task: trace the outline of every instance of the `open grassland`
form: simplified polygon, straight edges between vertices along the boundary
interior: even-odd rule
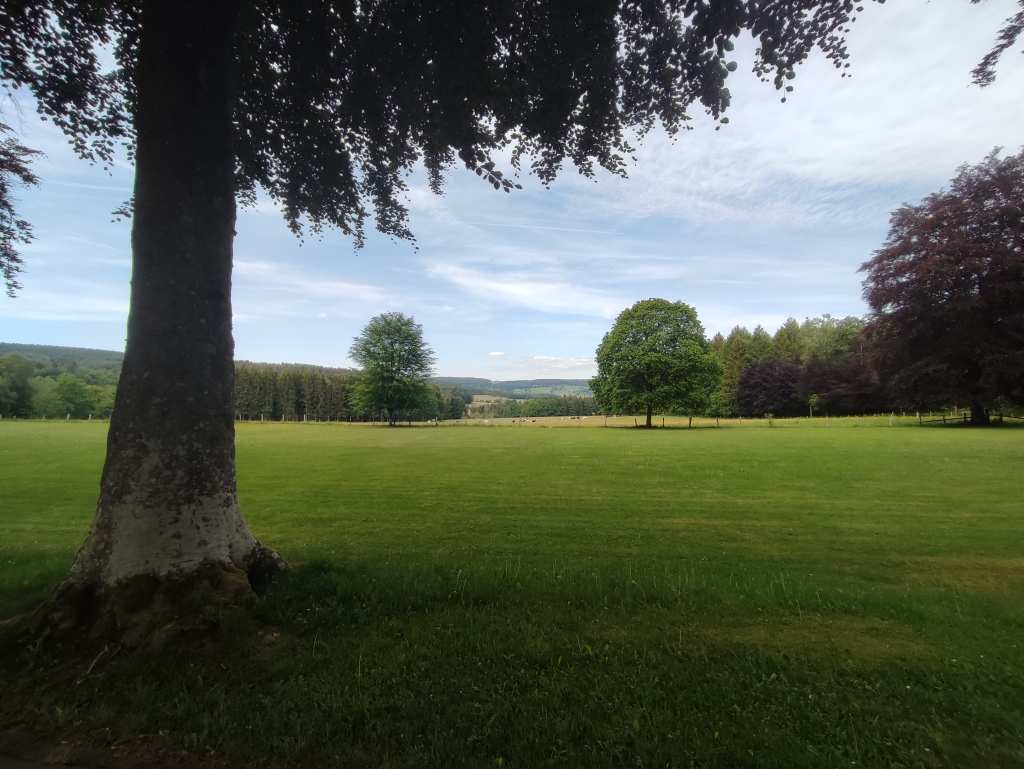
[[[763,422],[657,430],[599,429],[603,417],[577,424],[556,418],[511,429],[483,425],[404,428],[335,425],[245,424],[238,428],[238,469],[242,504],[257,536],[303,566],[276,581],[253,610],[226,617],[224,639],[206,649],[131,653],[113,649],[86,663],[48,659],[40,652],[4,662],[0,721],[27,720],[75,739],[162,732],[197,753],[213,751],[240,759],[262,756],[301,766],[644,767],[1024,766],[1024,429],[888,426],[888,419]],[[0,616],[29,609],[59,581],[86,531],[96,496],[105,437],[102,423],[0,423]]]

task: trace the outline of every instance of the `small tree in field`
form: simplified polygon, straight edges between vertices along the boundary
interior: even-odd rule
[[[962,166],[948,189],[932,194],[919,205],[904,205],[892,215],[888,240],[861,269],[867,273],[863,294],[871,309],[869,328],[877,366],[896,401],[910,408],[933,404],[970,403],[972,423],[987,423],[985,408],[999,398],[1024,400],[1024,152],[1001,159],[994,150],[979,166]]]
[[[646,413],[646,427],[652,427],[652,415],[655,410],[674,409],[692,414],[705,408],[721,377],[721,365],[705,335],[694,309],[681,302],[671,302],[661,299],[649,299],[637,303],[620,313],[611,331],[606,334],[597,350],[598,375],[589,383],[601,408],[606,411]]]
[[[373,318],[354,341],[348,356],[362,367],[363,371],[354,388],[354,396],[363,409],[371,411],[384,410],[388,416],[389,425],[395,425],[397,412],[419,408],[432,393],[426,380],[435,361],[432,350],[426,346],[422,334],[422,327],[410,317],[398,312],[389,312]]]

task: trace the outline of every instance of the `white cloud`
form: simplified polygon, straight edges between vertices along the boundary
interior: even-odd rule
[[[494,352],[490,352],[489,355],[492,356],[504,356],[505,352],[496,351]]]
[[[608,318],[618,313],[625,304],[621,299],[601,290],[583,286],[558,279],[549,280],[534,273],[523,272],[480,270],[454,264],[434,263],[427,267],[428,274],[448,281],[462,288],[479,300],[498,302],[507,306],[522,307],[543,312],[598,316]]]
[[[329,316],[325,313],[320,313],[318,317],[323,318],[325,318]]]
[[[379,299],[383,293],[376,286],[338,281],[326,280],[321,277],[311,277],[287,265],[264,261],[249,261],[234,259],[234,274],[250,280],[249,288],[270,288],[276,291],[298,292],[305,296],[371,299]]]
[[[630,216],[669,215],[695,222],[737,221],[802,227],[875,221],[889,212],[864,190],[886,186],[906,190],[914,186],[943,184],[963,162],[977,162],[997,144],[1014,153],[1024,142],[1024,63],[1016,48],[1003,56],[995,84],[983,90],[970,84],[970,71],[991,46],[1002,21],[1016,10],[1014,0],[1000,0],[975,6],[958,0],[906,0],[879,5],[870,3],[848,35],[852,78],[844,78],[818,53],[796,71],[795,90],[783,105],[772,83],[761,83],[748,71],[755,44],[748,38],[739,42],[735,56],[742,66],[728,81],[733,95],[729,125],[716,132],[712,121],[694,110],[693,130],[682,132],[676,142],[655,131],[639,150],[628,181],[603,178],[597,186],[566,174],[566,179],[590,207],[596,203],[617,214]]]

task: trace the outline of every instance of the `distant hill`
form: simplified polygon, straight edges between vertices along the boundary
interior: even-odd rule
[[[123,352],[96,349],[43,345],[0,343],[0,355],[15,353],[33,361],[61,366],[75,365],[81,368],[119,371],[123,361]]]
[[[496,381],[474,377],[434,377],[430,380],[438,385],[463,386],[473,394],[518,398],[553,397],[572,395],[592,395],[587,379],[547,379]],[[24,344],[0,343],[0,355],[15,353],[35,361],[61,366],[76,365],[81,368],[120,371],[124,356],[123,352],[86,348]],[[317,366],[312,364],[294,363],[269,363],[238,360],[238,364],[271,368],[279,372],[284,370],[340,375],[356,373],[357,369]]]
[[[434,377],[430,380],[439,385],[460,386],[465,387],[471,394],[501,396],[512,398],[558,397],[571,395],[578,396],[592,395],[588,379],[547,379],[494,381],[487,379],[471,377]]]

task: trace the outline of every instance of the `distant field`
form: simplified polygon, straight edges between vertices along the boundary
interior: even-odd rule
[[[182,745],[241,758],[268,756],[303,766],[644,767],[1024,766],[1024,428],[910,427],[911,419],[832,419],[726,422],[667,420],[668,430],[602,429],[604,417],[407,428],[250,423],[238,427],[238,470],[242,504],[256,535],[302,567],[277,581],[249,619],[282,633],[274,644],[239,639],[231,654],[117,655],[42,691],[25,672],[9,668],[0,721],[33,712],[37,720],[86,737],[107,726],[118,735],[164,732]],[[60,580],[88,526],[98,487],[106,424],[0,422],[0,617],[30,608]],[[631,417],[608,422],[631,428]]]

